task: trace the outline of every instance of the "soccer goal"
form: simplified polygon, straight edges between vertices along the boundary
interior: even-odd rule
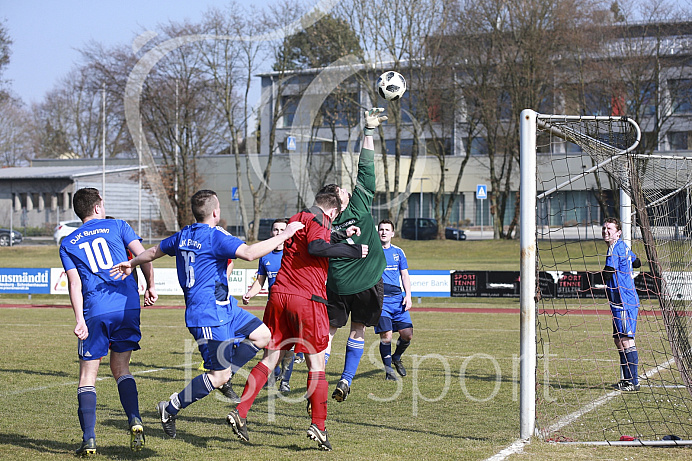
[[[522,439],[535,436],[548,441],[621,445],[692,445],[692,283],[692,157],[641,153],[641,131],[635,122],[627,117],[543,115],[526,109],[521,114],[521,214],[520,227],[521,261],[521,359],[520,430]],[[625,393],[611,387],[620,380],[619,357],[612,338],[612,318],[601,273],[608,249],[601,236],[601,224],[608,215],[618,217],[623,224],[623,237],[644,264],[633,275],[640,301],[636,338],[639,360],[640,391]]]

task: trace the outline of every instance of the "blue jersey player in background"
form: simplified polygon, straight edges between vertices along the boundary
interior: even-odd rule
[[[410,344],[413,334],[413,326],[409,310],[412,304],[410,280],[408,272],[408,266],[406,257],[402,249],[392,244],[391,241],[394,235],[394,227],[391,220],[382,220],[378,225],[378,232],[387,264],[383,274],[384,296],[382,312],[378,323],[375,327],[375,333],[380,334],[380,352],[385,369],[385,380],[398,380],[392,368],[393,364],[399,376],[406,376],[407,372],[401,360],[401,356]],[[392,331],[399,332],[395,354],[391,354]]]
[[[205,372],[192,379],[183,390],[172,395],[169,401],[160,401],[157,406],[164,432],[171,437],[176,437],[175,421],[180,410],[201,399],[228,381],[232,369],[239,368],[252,358],[258,350],[266,346],[271,338],[270,330],[260,319],[239,307],[236,300],[229,296],[226,268],[228,259],[239,258],[250,261],[265,255],[292,236],[295,231],[303,227],[302,223],[290,224],[282,233],[267,240],[250,245],[231,235],[221,227],[217,227],[220,220],[220,204],[215,192],[208,190],[200,190],[191,197],[191,209],[197,223],[189,225],[132,260],[115,266],[110,273],[127,276],[135,266],[167,255],[175,257],[179,283],[183,290],[186,304],[185,319],[188,329],[195,339],[204,361]],[[233,344],[236,338],[251,340],[242,342],[234,349]]]
[[[73,207],[76,214],[84,223],[61,242],[60,257],[68,279],[69,294],[76,321],[74,333],[78,338],[80,373],[78,388],[78,414],[83,436],[82,444],[76,452],[80,456],[88,456],[96,453],[95,429],[96,417],[96,399],[95,384],[101,359],[111,350],[110,367],[117,384],[120,400],[127,417],[131,435],[130,446],[133,451],[142,450],[145,440],[139,411],[137,385],[128,367],[132,351],[140,349],[140,299],[135,279],[120,280],[110,276],[109,272],[113,265],[128,260],[127,249],[136,255],[145,252],[139,238],[128,224],[122,220],[106,219],[104,202],[96,188],[82,188],[73,195]],[[152,305],[157,300],[151,264],[144,264],[142,268],[148,287],[145,293],[145,305]]]
[[[632,274],[634,268],[641,267],[641,262],[621,238],[621,224],[616,218],[605,218],[602,230],[602,236],[608,247],[605,265],[603,272],[603,279],[606,286],[606,292],[613,317],[613,339],[619,353],[622,375],[622,379],[612,387],[625,392],[637,392],[640,388],[638,377],[638,354],[635,343],[635,338],[637,319],[640,302],[635,288]]]

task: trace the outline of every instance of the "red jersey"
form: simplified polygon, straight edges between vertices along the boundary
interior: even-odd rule
[[[310,299],[315,295],[326,300],[326,281],[329,262],[329,258],[310,255],[308,251],[308,244],[316,240],[322,240],[329,243],[331,234],[331,219],[323,213],[319,207],[313,207],[297,214],[290,218],[289,222],[300,221],[306,226],[297,232],[289,239],[284,242],[283,256],[280,269],[272,288],[272,292],[290,294]]]

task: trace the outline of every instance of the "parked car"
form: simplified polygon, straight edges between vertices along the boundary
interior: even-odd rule
[[[458,240],[465,240],[468,238],[467,237],[464,230],[459,229],[451,227],[446,227],[445,230],[445,238],[447,239]]]
[[[404,218],[401,233],[401,237],[405,239],[418,240],[429,240],[437,238],[438,224],[436,220],[431,218]]]
[[[23,237],[21,233],[15,230],[10,231],[10,229],[6,229],[2,228],[4,229],[0,229],[0,246],[10,246],[10,237],[12,240],[12,245],[16,245],[22,242]]]
[[[404,218],[402,228],[401,237],[406,239],[417,240],[429,240],[437,238],[438,228],[438,224],[436,220],[431,218]],[[463,230],[451,227],[445,227],[445,238],[453,240],[466,240],[467,236]]]
[[[61,221],[55,229],[54,234],[54,239],[57,245],[59,245],[62,243],[62,239],[70,234],[75,230],[82,225],[82,221]]]

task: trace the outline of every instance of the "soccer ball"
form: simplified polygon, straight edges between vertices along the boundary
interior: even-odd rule
[[[379,95],[383,98],[389,101],[394,101],[402,97],[406,90],[406,82],[403,76],[399,73],[395,71],[388,71],[379,76],[376,84]]]

